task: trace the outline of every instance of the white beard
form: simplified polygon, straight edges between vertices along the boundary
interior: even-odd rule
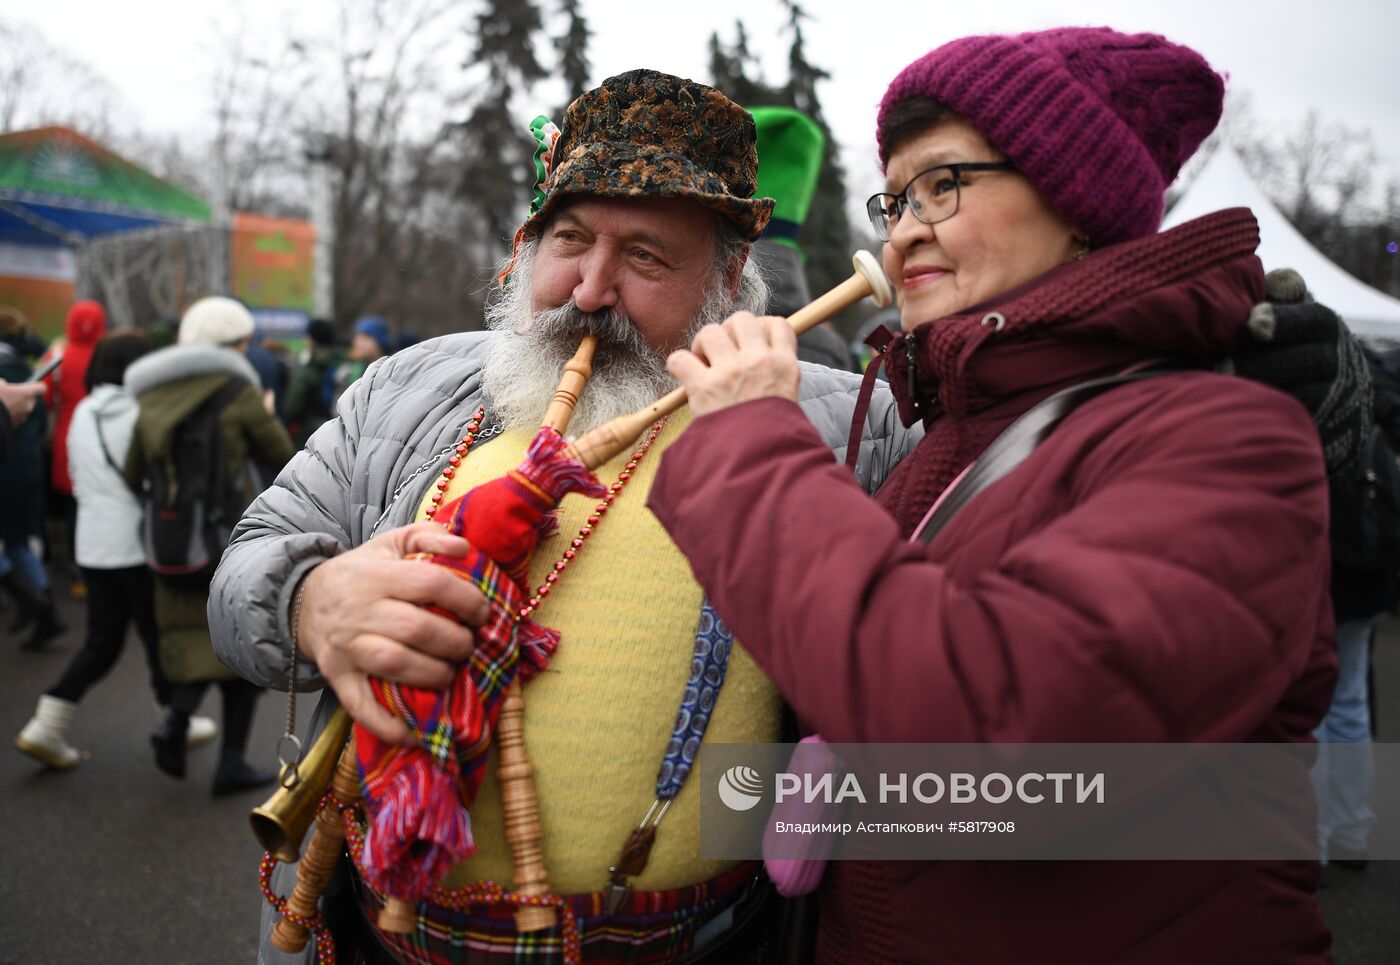
[[[649,346],[638,329],[627,317],[616,311],[582,313],[572,301],[558,308],[536,313],[531,311],[529,290],[534,248],[523,250],[501,299],[487,309],[487,327],[497,334],[483,371],[483,385],[491,418],[509,429],[537,429],[561,377],[564,364],[574,355],[584,334],[598,335],[591,378],[581,395],[569,425],[569,435],[582,434],[613,419],[644,408],[677,385],[665,369],[665,358]],[[732,302],[719,286],[708,294],[682,344],[688,345],[703,324],[721,321],[730,313]]]

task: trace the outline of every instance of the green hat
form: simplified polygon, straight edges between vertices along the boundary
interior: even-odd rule
[[[776,207],[764,233],[765,238],[800,250],[796,239],[809,211],[819,177],[825,145],[825,134],[810,117],[791,107],[753,107],[752,112],[756,126],[759,161],[758,192],[776,199]]]
[[[615,197],[673,197],[694,200],[728,219],[749,241],[758,238],[768,221],[775,203],[769,198],[754,198],[757,164],[754,118],[715,88],[652,70],[633,70],[607,79],[598,87],[579,96],[567,109],[560,136],[552,151],[553,167],[545,184],[543,204],[521,225],[521,236],[528,238],[539,233],[560,198],[570,194]]]

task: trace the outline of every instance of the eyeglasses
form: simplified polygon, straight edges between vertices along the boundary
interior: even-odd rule
[[[890,241],[890,233],[905,210],[909,210],[921,222],[932,225],[947,220],[955,215],[959,206],[963,172],[1008,171],[1016,169],[1011,161],[959,163],[942,165],[928,169],[914,176],[898,194],[880,193],[869,197],[866,206],[868,216],[878,239],[882,241]]]

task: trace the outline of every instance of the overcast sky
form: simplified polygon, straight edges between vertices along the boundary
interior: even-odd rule
[[[1229,73],[1231,90],[1248,90],[1256,116],[1272,130],[1294,127],[1311,107],[1327,119],[1369,129],[1381,154],[1381,181],[1400,176],[1400,5],[1396,0],[1060,0],[981,0],[971,5],[923,0],[803,0],[813,19],[807,26],[808,58],[832,74],[821,90],[824,106],[842,147],[854,198],[878,189],[873,132],[874,111],[886,84],[903,65],[943,42],[963,35],[1079,24],[1158,32],[1199,49],[1217,70]],[[4,16],[29,20],[54,44],[84,60],[112,83],[143,128],[155,132],[207,132],[211,51],[218,42],[214,21],[232,22],[235,5],[171,0],[127,0],[122,4],[77,0],[40,0]],[[585,0],[584,9],[594,34],[590,51],[594,80],[641,65],[707,80],[707,37],[714,29],[732,41],[735,19],[742,17],[770,80],[785,80],[788,42],[777,0],[704,0],[700,2]],[[244,16],[265,31],[268,45],[283,44],[281,25],[326,17],[332,0],[241,0]],[[468,50],[465,37],[444,66],[450,72]],[[479,4],[463,0],[459,22],[466,23]]]

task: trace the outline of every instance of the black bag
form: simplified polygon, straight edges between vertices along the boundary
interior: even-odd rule
[[[1379,417],[1373,426],[1359,465],[1346,477],[1330,479],[1331,544],[1335,564],[1350,569],[1373,573],[1400,571],[1400,468],[1395,449]]]
[[[247,501],[237,479],[230,476],[228,449],[220,423],[221,412],[248,386],[242,379],[232,378],[175,427],[168,453],[147,462],[142,483],[142,541],[148,567],[158,576],[175,585],[197,589],[207,588],[233,529],[245,509]]]

